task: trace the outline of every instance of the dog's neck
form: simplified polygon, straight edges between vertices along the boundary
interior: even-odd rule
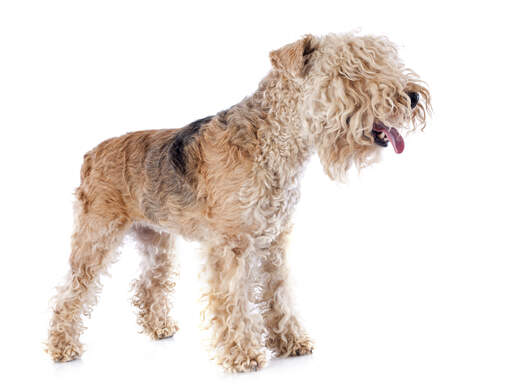
[[[300,84],[288,79],[275,71],[272,71],[261,81],[258,90],[251,96],[241,102],[248,111],[254,113],[260,121],[257,126],[257,138],[261,142],[263,154],[262,158],[271,168],[281,170],[285,164],[292,174],[296,170],[302,170],[305,163],[313,152],[313,145],[303,126],[303,121],[300,108],[301,100]]]

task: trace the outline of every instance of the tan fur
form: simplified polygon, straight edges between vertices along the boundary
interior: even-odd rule
[[[176,273],[173,250],[175,242],[175,237],[164,231],[159,232],[147,227],[135,224],[133,230],[143,258],[140,278],[134,282],[132,286],[135,291],[133,303],[139,310],[137,322],[152,339],[159,339],[173,336],[178,328],[175,322],[170,318],[169,314],[171,307],[169,295],[174,289]]]
[[[312,353],[312,343],[296,317],[287,281],[286,240],[291,228],[290,219],[299,197],[299,181],[306,162],[316,150],[326,172],[332,179],[342,179],[350,165],[361,167],[375,160],[381,148],[375,145],[371,132],[374,122],[410,129],[423,128],[430,108],[430,94],[416,74],[402,65],[395,48],[386,38],[346,34],[321,37],[308,36],[271,53],[272,71],[263,79],[256,93],[192,129],[193,124],[180,130],[142,131],[107,140],[85,155],[80,185],[76,192],[76,227],[72,242],[71,269],[65,284],[58,289],[46,348],[55,361],[68,361],[80,356],[83,348],[78,338],[84,329],[81,317],[89,316],[100,289],[99,276],[107,270],[117,247],[126,233],[132,229],[143,256],[142,275],[134,284],[134,305],[139,308],[138,321],[146,333],[156,339],[173,335],[178,328],[169,315],[171,305],[168,298],[174,287],[175,265],[172,251],[176,234],[202,242],[205,254],[204,276],[209,287],[204,314],[212,331],[212,346],[219,364],[232,371],[245,371],[261,368],[267,361],[267,347],[279,357]],[[412,110],[406,92],[419,92],[421,102]],[[181,139],[182,148],[172,148]]]

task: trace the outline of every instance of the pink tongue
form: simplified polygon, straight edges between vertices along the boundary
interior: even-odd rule
[[[395,152],[399,154],[403,152],[405,146],[403,137],[400,134],[397,130],[397,129],[393,127],[391,128],[384,127],[383,130],[386,134],[387,137],[391,142],[394,148]]]

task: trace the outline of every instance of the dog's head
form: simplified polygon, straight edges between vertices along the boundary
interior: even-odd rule
[[[270,56],[273,67],[282,77],[299,85],[301,92],[299,102],[305,129],[315,145],[326,173],[332,178],[342,179],[349,167],[353,164],[362,167],[377,159],[379,150],[391,143],[396,153],[401,153],[404,148],[404,141],[400,131],[410,131],[424,128],[427,114],[430,110],[430,94],[424,84],[414,72],[404,66],[398,56],[396,47],[385,37],[347,35],[329,35],[319,38],[309,35],[298,41],[271,52]]]

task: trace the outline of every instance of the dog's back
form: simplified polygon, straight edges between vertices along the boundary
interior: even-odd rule
[[[206,117],[179,129],[147,130],[128,133],[124,135],[106,140],[85,154],[81,172],[81,183],[76,192],[78,203],[84,211],[88,211],[91,205],[104,207],[100,212],[111,211],[113,207],[132,222],[137,222],[157,224],[164,223],[168,226],[174,219],[178,220],[185,209],[191,214],[195,212],[193,207],[198,207],[197,196],[198,164],[202,160],[198,147],[201,127],[209,122],[213,117]],[[179,230],[186,234],[188,230]]]

